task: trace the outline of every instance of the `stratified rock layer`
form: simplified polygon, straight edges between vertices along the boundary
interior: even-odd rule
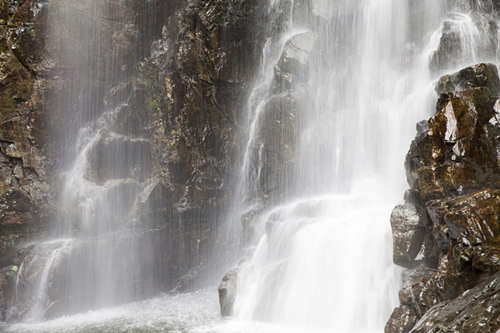
[[[418,134],[412,144],[406,160],[407,177],[410,187],[406,197],[407,204],[395,208],[391,219],[394,242],[394,259],[397,264],[410,268],[400,293],[401,306],[395,310],[386,326],[385,333],[402,332],[422,332],[496,332],[500,327],[498,312],[500,297],[498,286],[500,266],[500,154],[500,141],[499,104],[500,82],[496,65],[480,64],[441,78],[436,87],[439,97],[435,113],[429,120],[418,125]]]

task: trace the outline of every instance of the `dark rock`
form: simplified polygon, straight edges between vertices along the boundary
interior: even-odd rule
[[[469,7],[463,1],[459,2],[453,1],[452,7],[459,7],[456,13],[452,13],[450,18],[445,20],[441,27],[441,35],[438,47],[431,57],[430,67],[432,71],[439,73],[452,70],[465,65],[469,62],[471,58],[482,59],[495,59],[498,40],[498,26],[495,18],[491,14],[493,10],[488,10],[488,2],[469,1],[473,5]],[[470,41],[465,30],[470,28],[463,28],[464,24],[474,24],[475,33],[480,36],[474,37],[475,41]],[[470,49],[474,48],[474,54]],[[469,20],[473,22],[464,23]]]
[[[472,88],[488,88],[491,94],[495,96],[500,92],[500,83],[497,66],[493,64],[479,64],[474,66],[463,69],[456,73],[441,77],[436,86],[436,92],[439,94],[447,94],[466,90]]]
[[[18,250],[19,244],[39,236],[45,232],[54,208],[48,176],[48,161],[44,150],[46,141],[40,140],[40,133],[45,123],[40,120],[44,79],[41,75],[44,69],[43,35],[45,20],[44,13],[40,12],[41,5],[40,1],[34,0],[17,1],[8,0],[0,2],[0,176],[0,321],[13,317],[7,308],[13,305],[14,290],[12,286],[16,275],[12,267],[18,268],[22,261],[22,256]]]
[[[433,234],[443,251],[453,247],[454,260],[459,261],[471,262],[476,270],[496,271],[500,269],[499,263],[498,250],[500,243],[498,239],[500,235],[500,190],[486,189],[472,194],[445,200],[428,201],[427,206],[428,213],[433,223]]]
[[[315,42],[315,36],[310,32],[304,32],[294,36],[286,43],[281,57],[275,69],[275,76],[274,89],[278,91],[283,91],[293,89],[297,84],[306,82],[308,77],[308,69],[309,57]]]
[[[497,69],[494,65],[480,64],[441,78],[435,90],[440,94],[435,115],[425,124],[419,124],[417,137],[412,144],[406,160],[407,177],[410,187],[404,199],[415,206],[413,213],[418,212],[426,221],[419,224],[414,214],[393,214],[390,224],[405,227],[394,234],[394,250],[395,262],[408,268],[407,251],[411,244],[409,236],[415,225],[420,226],[423,239],[423,259],[416,268],[407,274],[404,285],[399,294],[401,306],[395,309],[386,327],[386,333],[397,332],[408,332],[415,321],[419,320],[412,332],[496,332],[499,327],[498,315],[495,311],[500,295],[496,289],[497,279],[492,282],[493,290],[477,281],[491,280],[491,275],[500,271],[500,172],[498,155],[500,143],[497,103],[497,97],[500,87]],[[401,207],[396,207],[395,212],[403,211]]]
[[[172,276],[183,277],[191,268],[200,266],[215,243],[215,239],[231,197],[229,185],[239,143],[236,134],[240,130],[238,110],[243,110],[249,88],[260,60],[264,39],[261,29],[266,17],[262,1],[218,1],[211,0],[200,2],[179,2],[175,15],[171,15],[158,40],[153,43],[151,56],[140,64],[138,74],[133,83],[137,96],[130,108],[137,110],[144,110],[147,115],[147,136],[151,144],[152,173],[157,184],[144,204],[141,220],[145,223],[157,226],[169,225],[174,231],[169,242],[177,245],[183,239],[182,246],[173,247],[167,260],[171,266]]]
[[[436,270],[422,266],[414,270],[406,277],[404,285],[399,294],[400,303],[412,307],[416,311],[418,319],[433,306],[441,302],[450,300],[456,297],[462,292],[470,288],[476,282],[475,275],[460,274],[450,262],[447,258],[443,257],[439,265]]]
[[[437,112],[429,121],[429,130],[419,135],[413,142],[406,160],[407,177],[410,186],[418,192],[424,201],[449,195],[460,194],[480,187],[487,184],[500,184],[500,174],[497,157],[498,140],[496,135],[497,127],[492,121],[495,117],[494,105],[497,99],[490,89],[495,89],[499,86],[497,68],[487,65],[479,65],[471,69],[467,69],[440,81],[438,91],[453,91],[440,96],[437,106]],[[461,87],[467,87],[465,91],[454,91]],[[461,81],[462,76],[467,77]]]
[[[152,170],[151,153],[151,149],[149,141],[141,138],[137,138],[111,133],[105,133],[102,137],[88,152],[88,164],[87,177],[91,180],[97,183],[103,183],[109,180],[125,178],[133,178],[142,181],[150,175]]]
[[[219,297],[219,301],[221,309],[222,316],[231,316],[233,313],[233,308],[236,297],[238,273],[236,269],[227,273],[222,280],[218,288]]]
[[[12,304],[15,291],[15,282],[17,274],[18,266],[9,266],[0,270],[0,321],[6,321],[8,318],[8,314],[7,310]]]
[[[265,108],[258,138],[255,142],[253,148],[255,156],[259,156],[259,149],[260,152],[262,167],[260,178],[260,183],[258,187],[264,198],[276,201],[282,200],[288,193],[295,166],[295,157],[296,146],[295,137],[297,126],[297,112],[301,98],[300,94],[290,91],[284,96],[275,96],[268,103]]]
[[[441,70],[445,70],[451,68],[456,67],[462,59],[461,51],[463,46],[460,36],[460,32],[455,29],[453,22],[447,21],[443,23],[441,39],[440,40],[439,46],[435,53],[433,54],[431,62],[431,68],[435,71]]]
[[[414,206],[410,204],[395,206],[391,216],[391,223],[393,238],[393,262],[404,267],[411,267],[416,264],[414,261],[422,246],[424,239],[424,224],[421,217]]]
[[[414,309],[405,305],[401,305],[395,309],[386,325],[384,333],[408,333],[413,328],[417,321],[417,315]]]
[[[450,302],[444,302],[436,305],[427,312],[420,320],[412,331],[414,333],[443,332],[496,333],[500,328],[500,274],[497,273],[494,277],[489,279],[475,287],[462,293],[459,297]]]

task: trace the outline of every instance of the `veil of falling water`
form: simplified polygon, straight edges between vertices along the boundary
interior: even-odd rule
[[[119,82],[127,74],[129,63],[133,63],[139,52],[139,44],[130,50],[124,49],[128,38],[133,42],[135,30],[130,21],[131,8],[122,8],[96,0],[53,0],[46,3],[50,24],[45,36],[48,50],[62,69],[57,75],[64,86],[65,95],[49,96],[52,117],[62,117],[65,126],[52,129],[59,142],[58,147],[63,171],[58,179],[59,185],[57,218],[52,222],[51,239],[34,245],[34,258],[28,257],[23,266],[23,274],[38,276],[38,284],[24,293],[31,293],[30,308],[23,320],[37,322],[45,318],[113,305],[133,300],[147,293],[152,274],[144,274],[147,270],[144,266],[153,255],[148,241],[135,226],[134,212],[142,194],[151,189],[146,179],[151,173],[150,143],[141,136],[140,125],[121,124],[120,120],[129,109],[128,95],[120,90]],[[112,25],[120,27],[121,36],[112,35]],[[125,39],[125,46],[119,44],[120,38]],[[111,90],[111,98],[105,96]],[[53,303],[54,298],[60,302]]]
[[[283,24],[284,31],[268,40],[268,54],[262,71],[272,73],[280,58],[286,55],[287,42],[300,49],[309,70],[306,85],[296,84],[288,92],[302,97],[296,119],[296,169],[293,177],[291,194],[277,204],[273,204],[252,220],[258,230],[253,255],[239,268],[235,306],[236,328],[246,332],[249,323],[267,323],[250,329],[274,332],[283,330],[351,332],[356,331],[381,331],[392,310],[398,303],[399,271],[392,263],[392,251],[389,218],[392,207],[402,199],[406,185],[403,166],[404,157],[415,134],[415,123],[431,115],[435,101],[434,81],[441,72],[448,72],[481,60],[496,61],[497,45],[492,45],[487,26],[488,16],[472,15],[472,9],[488,12],[491,1],[478,1],[475,7],[468,2],[377,0],[310,1],[304,8],[304,1],[270,1],[270,10],[289,15],[273,17]],[[248,181],[241,187],[250,210],[255,207],[256,186],[261,182],[262,152],[270,142],[258,136],[266,106],[276,96],[271,88],[272,77],[263,75],[251,97],[260,96],[258,100],[251,100],[249,133],[240,178]],[[450,59],[438,59],[440,39],[446,34],[453,34],[458,40]],[[311,49],[296,36],[301,34],[314,41]],[[261,90],[267,84],[268,92],[264,95]]]
[[[241,164],[235,175],[236,195],[228,219],[232,236],[238,240],[244,232],[238,223],[241,218],[253,226],[253,237],[242,243],[251,249],[239,268],[234,316],[230,321],[209,326],[208,332],[380,332],[397,301],[400,271],[392,264],[389,218],[392,207],[402,198],[406,185],[403,167],[404,156],[415,133],[415,123],[430,116],[435,102],[434,81],[440,75],[480,61],[498,61],[498,39],[488,27],[491,0],[466,1],[424,0],[269,0],[267,34],[262,64],[241,119],[246,129],[242,134]],[[134,232],[134,205],[151,188],[145,178],[150,163],[148,143],[137,132],[120,130],[116,120],[127,107],[126,97],[111,105],[98,104],[104,92],[119,81],[120,70],[118,55],[103,57],[105,50],[111,43],[111,36],[104,35],[106,20],[91,20],[96,17],[119,19],[94,0],[65,1],[52,0],[52,38],[67,28],[79,37],[82,52],[75,52],[74,45],[59,44],[54,46],[60,53],[62,62],[75,69],[78,79],[69,80],[68,95],[56,103],[57,108],[73,115],[71,125],[60,131],[65,155],[59,215],[54,227],[53,240],[36,244],[36,255],[25,260],[19,274],[29,274],[36,261],[44,263],[32,292],[32,306],[26,319],[36,321],[45,318],[50,307],[47,282],[51,279],[65,295],[66,314],[131,300],[148,282],[142,266],[144,258],[156,255],[147,247],[147,240],[128,236]],[[139,321],[137,326],[181,319],[181,329],[200,325],[213,315],[211,308],[196,305],[207,295],[203,293],[133,304],[118,309],[75,316],[76,326],[110,319],[112,330],[125,322]],[[298,100],[294,120],[294,168],[279,179],[281,191],[270,198],[261,187],[267,181],[265,153],[272,143],[263,133],[271,103],[292,98]],[[276,89],[277,68],[284,57],[293,58],[308,71],[302,80],[294,81],[284,90]],[[65,332],[73,325],[71,317],[40,326],[40,332]],[[441,37],[452,34],[456,43],[450,53],[439,56]],[[103,85],[101,89],[91,89],[96,81]],[[29,325],[23,332],[38,331]]]

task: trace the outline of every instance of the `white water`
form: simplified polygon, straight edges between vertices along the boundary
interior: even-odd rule
[[[252,221],[261,236],[256,238],[252,257],[241,265],[238,278],[234,321],[215,330],[246,332],[279,332],[283,331],[312,332],[381,332],[392,310],[398,303],[399,271],[392,263],[392,249],[389,219],[391,210],[402,198],[406,186],[403,162],[411,140],[415,134],[415,123],[431,115],[436,98],[433,91],[435,78],[428,69],[443,32],[451,31],[459,36],[458,53],[450,70],[481,60],[491,60],[485,52],[488,47],[483,25],[485,19],[435,1],[424,1],[411,7],[409,2],[397,0],[347,1],[312,1],[313,11],[327,21],[314,22],[306,27],[293,23],[306,21],[296,10],[283,36],[293,36],[296,31],[310,30],[316,40],[316,46],[308,57],[309,77],[307,88],[309,99],[298,115],[297,169],[295,198],[268,208]],[[250,133],[244,158],[241,179],[249,179],[247,196],[259,193],[254,188],[259,182],[259,152],[267,143],[257,138],[259,121],[270,98],[261,92],[261,82],[255,89],[261,98],[250,111]],[[410,24],[412,15],[422,15],[417,28]],[[252,153],[249,147],[259,141],[260,147]],[[283,1],[271,1],[270,6],[283,6]],[[418,14],[409,11],[416,6],[423,10]],[[270,79],[264,75],[263,83]]]
[[[36,332],[41,333],[79,333],[86,332],[90,333],[145,332],[151,333],[156,332],[198,332],[200,328],[218,319],[218,307],[215,290],[201,290],[196,292],[176,295],[163,295],[150,300],[132,303],[126,305],[88,312],[35,324],[19,324],[8,328],[5,332],[28,333]]]
[[[248,104],[248,132],[244,140],[241,169],[233,214],[239,217],[262,202],[258,188],[262,166],[261,153],[267,143],[258,137],[265,106],[275,96],[271,90],[274,71],[288,41],[307,30],[316,37],[316,47],[307,57],[310,75],[306,89],[308,93],[307,108],[299,109],[298,122],[295,191],[291,198],[269,207],[254,220],[258,234],[253,244],[252,255],[241,267],[234,318],[218,323],[216,296],[211,293],[199,293],[154,299],[121,307],[87,313],[34,325],[18,325],[10,329],[16,332],[83,332],[143,329],[151,331],[236,332],[240,333],[273,332],[380,332],[397,300],[399,285],[398,269],[392,265],[389,220],[391,209],[401,198],[406,185],[403,167],[404,156],[415,133],[415,122],[427,118],[433,111],[436,96],[433,91],[435,77],[429,71],[430,58],[438,46],[446,24],[460,36],[460,56],[447,72],[471,63],[486,60],[494,61],[484,42],[487,34],[483,26],[484,18],[473,16],[467,6],[446,7],[443,0],[420,0],[416,6],[422,11],[413,14],[408,0],[313,0],[313,12],[323,18],[308,25],[298,23],[306,21],[300,12],[292,16],[289,10],[285,22],[270,22],[281,27],[267,42],[262,66]],[[69,195],[85,195],[93,207],[101,186],[84,186],[85,177],[77,159],[70,174],[77,177],[67,183],[69,190],[77,186],[81,190]],[[292,0],[269,0],[270,11],[286,11]],[[98,140],[98,131],[93,131],[89,137]],[[91,225],[94,221],[91,216],[83,219]],[[49,258],[44,271],[53,266]],[[86,154],[80,154],[82,166]]]
[[[50,301],[48,297],[48,283],[53,267],[63,254],[68,254],[64,252],[69,250],[72,244],[73,240],[69,239],[58,239],[60,240],[55,240],[44,242],[36,246],[35,249],[38,253],[46,253],[48,256],[46,260],[42,271],[39,278],[39,282],[35,292],[33,304],[26,318],[27,321],[38,321],[44,318],[45,312],[50,305]],[[41,259],[35,256],[34,261],[40,260]],[[18,281],[16,281],[16,294],[17,290]],[[17,274],[22,274],[21,268]]]
[[[57,199],[57,216],[51,223],[50,238],[70,238],[74,240],[73,246],[66,248],[64,240],[60,247],[43,240],[33,246],[28,256],[34,255],[37,259],[25,263],[24,271],[35,272],[30,276],[26,275],[27,282],[37,279],[37,288],[27,287],[20,291],[20,304],[15,304],[26,321],[40,321],[50,317],[129,302],[149,292],[153,280],[141,257],[151,258],[149,239],[145,235],[144,229],[137,227],[134,214],[142,192],[148,188],[151,171],[150,143],[142,137],[142,133],[121,124],[129,111],[127,91],[121,95],[119,80],[126,68],[122,66],[124,54],[120,54],[110,35],[113,30],[108,26],[113,23],[115,31],[127,22],[125,17],[109,21],[121,7],[103,3],[99,0],[81,0],[75,1],[53,0],[45,4],[50,24],[45,34],[47,50],[63,70],[59,79],[63,82],[66,96],[49,96],[52,117],[67,115],[64,124],[68,128],[52,128],[55,137],[60,139],[57,147],[63,171],[59,175]],[[42,256],[36,256],[41,250],[49,253]],[[108,47],[113,53],[103,51],[104,46]],[[106,98],[108,93],[120,95]],[[131,52],[124,55],[134,57]],[[22,302],[31,297],[32,301]],[[118,15],[126,15],[125,10]],[[23,309],[31,304],[31,309]]]

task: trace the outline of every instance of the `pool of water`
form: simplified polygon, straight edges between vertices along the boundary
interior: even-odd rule
[[[98,310],[59,318],[43,322],[24,323],[0,326],[0,332],[11,333],[162,333],[383,333],[370,331],[344,332],[335,332],[309,327],[301,327],[278,324],[239,320],[235,318],[223,319],[220,315],[216,287],[189,293],[173,295],[163,295],[156,298],[124,305],[112,308]]]
[[[202,290],[190,293],[174,295],[165,295],[152,299],[128,304],[112,308],[78,314],[59,318],[45,322],[17,324],[3,327],[3,331],[9,333],[119,333],[124,332],[143,333],[152,333],[161,332],[178,333],[193,332],[220,321],[219,308],[215,288],[211,290]]]

